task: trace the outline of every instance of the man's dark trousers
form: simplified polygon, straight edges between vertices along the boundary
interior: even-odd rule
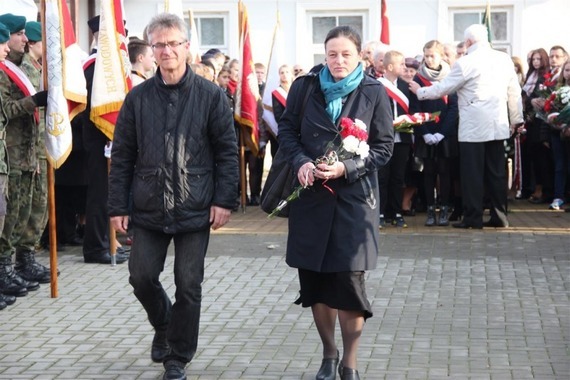
[[[202,291],[202,283],[204,275],[204,261],[209,241],[210,229],[194,232],[177,233],[173,235],[134,226],[133,241],[129,262],[130,282],[134,289],[134,294],[146,310],[151,325],[157,330],[167,330],[167,339],[172,351],[165,361],[175,360],[187,363],[191,361],[197,349]],[[174,239],[175,254],[174,261],[175,304],[171,303],[170,299],[159,280],[159,276],[163,270],[168,247]]]
[[[504,140],[494,140],[485,142],[460,142],[460,159],[461,185],[463,200],[463,223],[473,227],[482,227],[483,219],[483,199],[486,191],[491,203],[490,214],[492,223],[507,226],[507,189],[506,162],[504,144]]]

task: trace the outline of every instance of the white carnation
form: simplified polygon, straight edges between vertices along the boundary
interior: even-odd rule
[[[360,142],[357,150],[356,153],[357,154],[363,159],[366,159],[364,158],[368,157],[370,148],[368,144],[366,142],[362,141],[363,142]]]
[[[357,150],[359,145],[359,141],[356,137],[352,136],[347,136],[343,141],[343,148],[348,152],[352,153],[356,153]]]

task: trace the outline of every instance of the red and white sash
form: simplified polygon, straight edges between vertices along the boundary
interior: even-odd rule
[[[277,87],[272,93],[272,94],[284,107],[286,106],[287,92],[281,87]]]
[[[396,85],[384,77],[379,77],[381,78],[377,78],[385,87],[388,95],[391,99],[397,102],[403,109],[405,114],[409,114],[409,100],[405,94],[399,89],[398,89]]]
[[[97,55],[97,53],[94,53],[90,55],[83,61],[83,69],[84,71],[90,66],[95,63]]]
[[[424,87],[428,87],[432,85],[433,83],[429,80],[418,73],[419,74],[416,74],[418,78],[422,83]],[[448,101],[448,97],[449,96],[445,95],[441,98],[447,105]]]
[[[36,94],[36,90],[27,76],[21,69],[11,61],[5,60],[4,62],[0,62],[0,69],[4,71],[8,76],[17,86],[21,90],[25,97],[31,96]],[[39,114],[36,107],[34,113],[35,122],[39,122]]]

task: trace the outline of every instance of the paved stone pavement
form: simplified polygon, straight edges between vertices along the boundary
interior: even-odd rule
[[[529,206],[524,202],[513,204],[510,219],[513,227],[506,230],[459,231],[448,228],[426,228],[422,226],[425,215],[408,218],[409,229],[390,227],[382,231],[378,268],[367,274],[367,289],[375,314],[366,324],[359,354],[359,368],[362,379],[561,379],[570,379],[569,343],[570,339],[570,213],[544,211],[545,205]],[[212,236],[206,270],[199,348],[196,357],[187,369],[189,379],[313,379],[321,361],[321,346],[309,311],[293,304],[298,290],[296,272],[284,263],[286,240],[286,219],[268,220],[261,211],[249,208],[246,213],[234,213],[231,224]],[[49,286],[45,285],[0,313],[0,379],[161,379],[162,367],[151,362],[149,352],[152,332],[141,307],[135,299],[129,286],[127,264],[114,267],[83,263],[79,248],[68,248],[59,257],[59,298],[50,298]],[[172,296],[172,255],[168,256],[163,278]],[[38,255],[38,261],[48,264],[46,253]]]

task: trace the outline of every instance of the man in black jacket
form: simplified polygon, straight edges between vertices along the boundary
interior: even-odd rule
[[[165,363],[164,380],[186,379],[184,367],[193,357],[197,348],[204,263],[211,228],[215,230],[227,223],[236,198],[238,177],[237,144],[233,126],[233,117],[223,92],[218,86],[194,74],[186,64],[189,48],[185,23],[177,15],[161,14],[153,18],[147,28],[149,40],[158,65],[158,71],[154,77],[135,87],[126,97],[115,128],[109,187],[109,211],[113,227],[120,232],[126,232],[129,213],[133,230],[133,243],[129,266],[131,284],[138,299],[146,310],[149,320],[155,331],[151,352],[152,361]],[[169,244],[173,239],[175,244],[174,280],[177,287],[174,306],[159,281]],[[129,207],[129,193],[132,187],[132,211]]]

